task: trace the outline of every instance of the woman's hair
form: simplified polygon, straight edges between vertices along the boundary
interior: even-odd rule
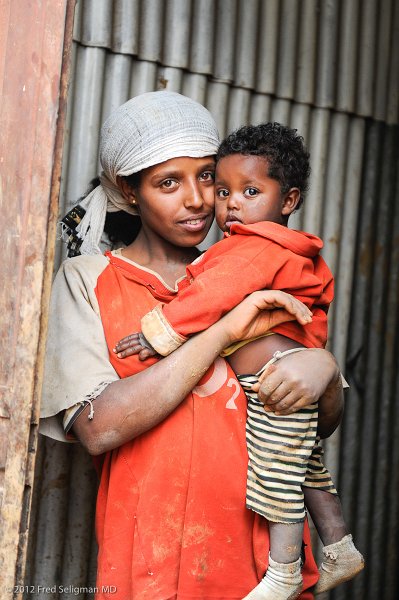
[[[115,246],[121,243],[127,246],[133,242],[139,233],[141,226],[141,221],[139,216],[133,215],[122,210],[115,212],[107,212],[105,221],[104,230],[113,246]],[[141,173],[140,172],[124,177],[131,188],[135,189],[139,186]],[[94,180],[99,182],[99,179]]]
[[[301,198],[297,208],[301,205],[309,185],[310,167],[309,160],[310,156],[303,139],[296,130],[275,122],[256,125],[244,126],[235,131],[222,141],[216,157],[217,161],[229,155],[236,154],[260,156],[266,159],[268,163],[268,176],[279,182],[283,194],[288,192],[292,187],[296,187],[300,190]]]
[[[126,246],[132,243],[136,238],[141,228],[141,221],[139,217],[130,214],[123,211],[116,211],[118,212],[107,213],[104,227],[104,231],[107,235],[112,245],[113,246],[117,246],[121,243]]]

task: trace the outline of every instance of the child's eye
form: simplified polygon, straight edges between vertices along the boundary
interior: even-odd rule
[[[215,175],[214,171],[204,171],[200,176],[200,180],[206,182],[213,182],[214,180]]]
[[[229,195],[229,193],[227,189],[220,189],[216,191],[216,196],[219,198],[227,198]]]
[[[255,188],[251,187],[244,189],[244,194],[252,197],[257,195],[260,192]]]

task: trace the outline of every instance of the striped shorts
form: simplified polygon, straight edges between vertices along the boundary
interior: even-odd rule
[[[246,436],[249,460],[248,464],[246,506],[272,522],[295,523],[305,520],[304,496],[302,486],[310,487],[337,494],[330,475],[322,462],[323,450],[320,444],[320,439],[317,435],[318,407],[317,402],[288,416],[277,416],[271,412],[265,412],[263,404],[257,399],[257,394],[251,391],[251,386],[257,382],[262,369],[257,375],[239,375],[238,379],[246,394],[248,405],[248,413],[246,427]]]

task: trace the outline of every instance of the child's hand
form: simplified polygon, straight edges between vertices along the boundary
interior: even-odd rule
[[[118,341],[113,351],[117,354],[118,358],[125,358],[135,354],[139,354],[139,359],[143,361],[150,357],[158,355],[145,338],[142,333],[134,333],[125,337]]]

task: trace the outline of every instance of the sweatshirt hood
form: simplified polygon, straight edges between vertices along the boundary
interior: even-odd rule
[[[231,228],[230,234],[253,235],[255,234],[270,240],[290,250],[299,255],[311,258],[318,255],[323,245],[322,239],[312,234],[298,230],[294,230],[282,225],[267,221],[260,222],[246,225],[239,223],[234,223]]]

